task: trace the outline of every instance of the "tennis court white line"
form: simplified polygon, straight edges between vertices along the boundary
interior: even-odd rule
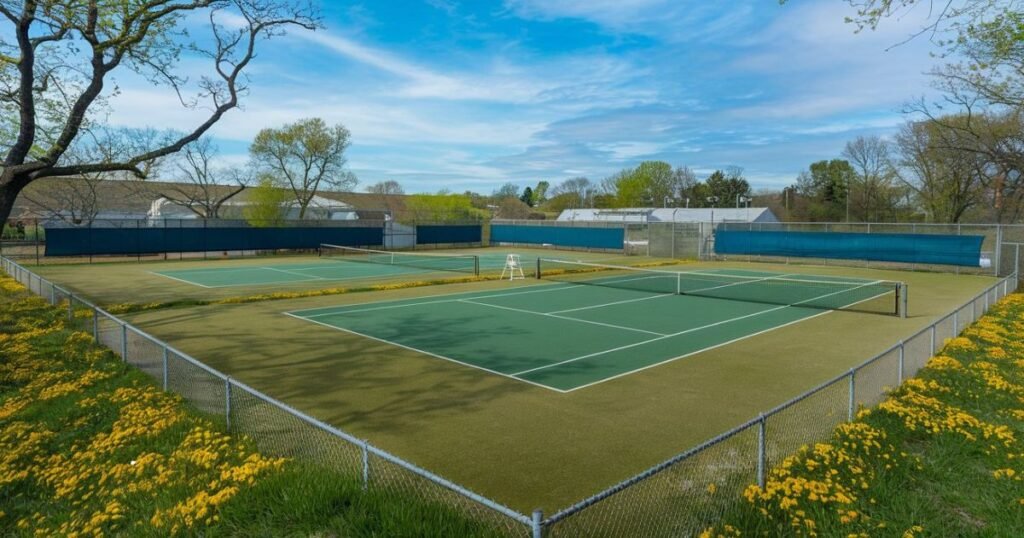
[[[303,273],[296,272],[272,267],[261,267],[264,269],[292,275],[302,277],[308,280],[328,280],[325,278],[312,275],[307,275]]]
[[[365,274],[355,276],[334,278],[326,277],[317,277],[310,275],[301,275],[309,277],[307,280],[299,281],[284,281],[280,280],[274,281],[257,282],[215,285],[205,285],[195,282],[181,279],[157,272],[149,272],[153,274],[188,284],[210,289],[237,287],[244,287],[248,286],[253,287],[297,283],[318,280],[333,282],[353,280],[378,279],[383,279],[415,273],[420,271],[405,271],[385,274],[376,274],[369,272]],[[270,269],[263,267],[253,267],[252,269]]]
[[[294,312],[297,316],[312,318],[340,314],[362,313],[363,312],[393,309],[417,306],[458,302],[464,299],[481,299],[538,293],[544,293],[564,290],[575,289],[575,286],[562,286],[550,285],[550,289],[505,293],[466,297],[456,297],[466,293],[444,294],[426,297],[453,297],[448,299],[427,301],[350,310],[344,308],[358,305],[345,305],[337,307],[327,307],[336,309],[328,312],[306,315],[299,311]],[[402,299],[393,301],[382,301],[382,303],[388,303],[410,299]],[[371,305],[380,303],[361,303]]]
[[[463,299],[458,302],[483,306],[510,311],[519,313],[545,316],[559,319],[596,325],[622,330],[645,333],[655,335],[664,336],[664,334],[646,330],[593,321],[563,316],[552,313],[539,312],[485,303],[476,302],[469,299]]]
[[[792,307],[798,307],[800,304],[850,291],[858,288],[853,288],[812,298],[789,305],[775,307],[745,315],[720,321],[710,324],[685,330],[640,342],[626,345],[604,351],[592,353],[539,367],[514,373],[512,375],[517,376],[562,365],[567,364],[594,357],[639,346],[674,337],[741,320]],[[875,284],[882,281],[877,281],[864,284],[859,287]]]
[[[566,393],[567,391],[527,380],[518,378],[511,375],[434,353],[398,343],[386,339],[375,337],[355,331],[350,329],[339,327],[286,312],[283,314],[292,318],[313,323],[325,327],[340,331],[389,345],[391,345],[411,351],[420,353],[464,366],[470,367],[517,381],[527,383],[531,385],[561,393]]]
[[[757,332],[735,338],[731,340],[697,350],[675,357],[635,369],[631,370],[569,389],[564,390],[566,393],[571,392],[623,377],[645,370],[666,364],[673,361],[685,358],[721,347],[795,324],[839,311],[838,309],[831,309],[809,316],[800,318],[781,325],[774,326]],[[843,308],[848,308],[877,298],[889,294],[885,292],[844,306]]]
[[[185,280],[157,272],[147,271],[149,273],[158,276],[163,277],[177,281],[183,283],[197,286],[209,289],[213,286],[208,286]]]
[[[571,312],[581,311],[606,307],[616,305],[642,301],[667,297],[672,297],[677,295],[673,293],[671,294],[659,294],[651,296],[611,302],[595,305],[569,309],[549,312],[547,314],[561,314]]]
[[[630,375],[645,370],[659,366],[734,343],[779,329],[798,323],[835,312],[834,310],[827,310],[810,316],[804,317],[779,325],[773,326],[757,332],[741,336],[734,339],[706,347],[675,357],[671,358],[638,368],[624,372],[565,390],[566,393],[571,392]]]

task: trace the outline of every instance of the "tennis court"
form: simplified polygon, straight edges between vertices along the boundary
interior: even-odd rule
[[[898,314],[905,289],[899,282],[722,269],[677,272],[617,267],[569,261],[540,260],[545,283],[503,291],[461,293],[288,312],[287,315],[557,391],[566,393],[840,309],[853,309],[881,314]]]
[[[478,274],[482,270],[501,270],[505,263],[505,254],[494,253],[480,256],[471,254],[441,254],[410,252],[386,251],[328,245],[321,245],[319,259],[298,263],[282,263],[239,267],[197,268],[154,272],[154,274],[181,282],[205,288],[238,287],[316,281],[337,281],[371,279],[383,279],[413,274],[446,273]]]

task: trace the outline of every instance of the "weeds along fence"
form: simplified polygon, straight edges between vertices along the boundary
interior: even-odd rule
[[[539,535],[540,516],[525,515],[484,497],[376,447],[365,441],[303,413],[214,369],[107,312],[93,303],[43,278],[8,258],[1,257],[3,269],[32,292],[50,303],[67,309],[67,320],[72,327],[91,333],[98,342],[111,349],[123,360],[152,376],[165,390],[177,393],[200,411],[223,419],[227,432],[250,437],[265,454],[301,459],[334,468],[361,482],[365,489],[435,503],[446,509],[454,510],[500,533],[514,536]]]
[[[432,502],[509,536],[556,537],[593,536],[690,536],[716,523],[750,483],[764,485],[769,470],[804,444],[827,438],[837,425],[853,419],[859,407],[877,405],[889,391],[917,373],[948,339],[954,337],[1017,287],[1017,273],[1011,274],[920,331],[860,365],[751,420],[545,518],[539,510],[526,515],[473,492],[274,399],[194,359],[63,288],[44,279],[8,258],[2,257],[3,269],[32,291],[54,305],[65,307],[71,325],[89,332],[128,363],[139,368],[202,411],[222,418],[229,432],[250,437],[267,454],[304,459],[345,471],[367,489]]]

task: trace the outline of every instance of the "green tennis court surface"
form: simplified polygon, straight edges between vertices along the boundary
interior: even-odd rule
[[[401,259],[394,263],[338,258],[323,258],[312,262],[270,264],[258,266],[185,269],[154,272],[154,274],[199,287],[210,288],[280,284],[313,281],[338,281],[396,277],[404,275],[434,273],[457,273],[472,274],[472,261],[461,261],[460,257],[469,260],[470,256],[454,255],[450,257],[435,256],[439,261],[428,258],[427,264],[415,259],[411,262]],[[506,262],[505,253],[478,255],[480,271],[491,270],[500,271]],[[523,263],[531,263],[524,258]]]
[[[670,293],[648,291],[633,284],[638,281],[649,281],[681,273],[657,272],[591,277],[584,281],[551,283],[506,291],[465,293],[313,309],[286,313],[301,319],[562,392],[575,390],[829,312],[818,305],[826,303],[836,308],[880,302],[888,305],[894,299],[874,285],[877,281],[830,278],[828,290],[812,285],[785,288],[788,297],[766,297],[763,291],[767,280],[798,281],[812,277],[738,270],[686,271],[688,285],[696,292],[725,287],[736,298],[746,286],[753,301],[676,294],[675,276]],[[782,300],[793,304],[769,304]]]

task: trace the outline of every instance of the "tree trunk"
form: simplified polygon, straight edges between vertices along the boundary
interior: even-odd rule
[[[0,175],[0,228],[7,221],[12,211],[15,202],[20,192],[31,180],[30,176],[26,175],[18,176],[5,172]]]

